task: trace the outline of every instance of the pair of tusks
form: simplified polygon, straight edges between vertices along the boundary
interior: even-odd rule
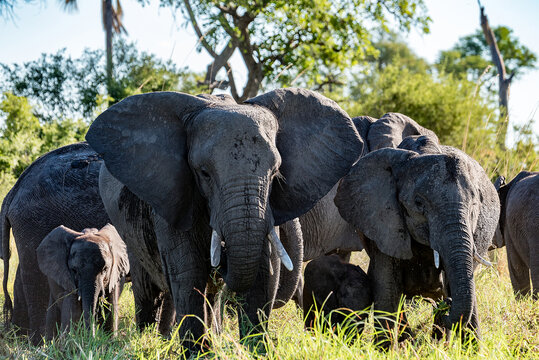
[[[282,263],[289,271],[293,271],[293,264],[291,260],[279,238],[274,228],[272,228],[270,232],[267,236],[271,244],[276,251]],[[211,266],[215,267],[219,266],[221,254],[222,242],[221,238],[215,230],[213,230],[211,240],[210,257],[211,255]]]
[[[490,267],[492,267],[492,263],[491,263],[483,258],[478,254],[476,250],[474,250],[474,258],[475,260],[483,265]],[[436,268],[439,268],[439,264],[440,260],[439,253],[435,250],[433,250],[434,259],[434,263]]]

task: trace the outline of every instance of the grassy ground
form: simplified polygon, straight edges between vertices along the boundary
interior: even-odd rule
[[[416,335],[413,341],[406,341],[395,346],[387,353],[379,352],[373,345],[372,313],[367,322],[365,333],[350,343],[351,339],[332,332],[317,331],[310,333],[303,330],[301,313],[292,302],[273,312],[269,324],[269,329],[262,353],[269,359],[414,359],[418,358],[437,359],[512,359],[537,359],[539,355],[539,303],[529,298],[519,301],[514,298],[507,272],[504,250],[498,250],[496,268],[480,268],[476,274],[477,293],[483,338],[479,350],[475,351],[470,347],[466,348],[458,339],[433,340],[430,335],[432,323],[432,304],[415,298],[404,305],[409,317],[412,328]],[[168,339],[159,336],[153,328],[141,333],[137,331],[134,322],[134,307],[129,285],[121,297],[122,311],[119,337],[113,338],[100,331],[93,337],[83,329],[76,328],[41,347],[34,347],[25,339],[4,330],[0,331],[0,358],[25,359],[161,359],[182,358],[182,346],[175,333]],[[233,317],[225,317],[223,334],[219,335],[209,334],[208,338],[214,344],[203,357],[208,358],[221,358],[250,359],[261,357],[240,344],[237,333],[237,323]],[[356,254],[353,259],[355,263],[365,266],[367,260],[364,254]],[[10,292],[12,288],[15,269],[14,264],[10,268]],[[15,253],[10,263],[15,264],[17,259]]]

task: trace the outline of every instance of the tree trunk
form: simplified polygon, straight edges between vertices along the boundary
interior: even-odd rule
[[[111,95],[112,81],[112,71],[113,67],[112,60],[112,37],[113,17],[112,0],[103,0],[104,24],[106,36],[106,56],[107,64],[106,71],[107,91],[109,96]]]
[[[480,8],[480,23],[492,56],[492,60],[496,67],[498,72],[499,86],[499,98],[500,118],[500,122],[498,140],[498,144],[502,150],[505,150],[505,143],[509,121],[508,106],[510,84],[514,74],[511,74],[508,78],[506,71],[503,58],[498,48],[496,39],[492,30],[489,25],[487,17],[484,12],[484,6],[483,8],[479,2]]]

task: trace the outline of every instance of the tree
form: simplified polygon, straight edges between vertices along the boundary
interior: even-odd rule
[[[127,33],[122,23],[123,11],[119,0],[116,0],[116,6],[112,6],[112,0],[102,0],[102,22],[106,36],[106,53],[107,65],[106,78],[107,90],[112,86],[113,72],[113,34]],[[11,15],[16,0],[0,0],[0,15],[4,14]],[[61,2],[66,11],[77,11],[77,0],[64,0]],[[27,3],[33,0],[25,0]]]
[[[116,102],[129,95],[151,91],[174,90],[196,91],[192,80],[179,82],[188,77],[192,78],[196,76],[178,68],[170,61],[162,61],[152,54],[138,51],[134,44],[129,44],[120,38],[115,43],[114,61],[116,65],[113,74],[113,81],[108,92],[104,85],[106,77],[106,68],[103,51],[86,49],[80,58],[73,59],[65,54],[65,50],[61,50],[55,54],[43,54],[39,59],[19,65],[10,65],[0,64],[0,88],[11,91],[14,95],[27,97],[35,105],[32,110],[41,122],[48,122],[60,118],[83,118],[90,121],[102,104],[109,101]]]
[[[473,34],[461,37],[453,48],[445,51],[441,51],[436,64],[437,68],[442,71],[460,76],[467,76],[474,81],[482,74],[489,65],[494,65],[492,61],[490,49],[483,32],[481,28]],[[528,70],[534,68],[537,60],[536,54],[520,42],[517,37],[513,35],[513,30],[505,26],[499,26],[492,29],[500,53],[503,57],[507,73],[514,74],[512,78],[518,78]],[[496,76],[496,69],[492,68],[488,76]]]
[[[491,66],[490,77],[498,76],[499,128],[500,135],[498,145],[504,150],[509,119],[508,108],[510,84],[514,78],[518,78],[527,70],[535,67],[537,56],[529,49],[520,43],[509,27],[501,26],[491,29],[483,8],[479,2],[480,10],[480,21],[481,29],[474,34],[461,38],[454,48],[448,51],[442,52],[438,61],[438,68],[442,71],[468,76],[476,80]]]
[[[200,49],[204,48],[213,58],[213,62],[208,66],[205,83],[210,92],[215,88],[229,86],[233,97],[240,101],[256,95],[263,82],[293,85],[301,78],[301,85],[307,86],[333,83],[339,72],[349,68],[376,52],[371,43],[371,31],[378,28],[387,29],[387,23],[394,19],[404,31],[417,26],[427,33],[429,20],[422,0],[396,0],[386,1],[364,0],[303,0],[295,1],[273,0],[240,0],[235,2],[212,0],[192,2],[188,0],[161,0],[164,4],[180,7],[200,38]],[[248,76],[246,84],[241,93],[238,89],[231,66],[228,61],[237,48],[246,66]],[[226,80],[217,81],[217,75],[223,67],[226,71]]]

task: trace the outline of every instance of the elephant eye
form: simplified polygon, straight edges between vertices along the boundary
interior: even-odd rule
[[[203,177],[208,180],[210,179],[210,175],[205,169],[201,169],[200,172]]]
[[[414,202],[416,206],[419,210],[423,210],[424,209],[424,205],[423,201],[420,197],[416,197],[414,201]]]

